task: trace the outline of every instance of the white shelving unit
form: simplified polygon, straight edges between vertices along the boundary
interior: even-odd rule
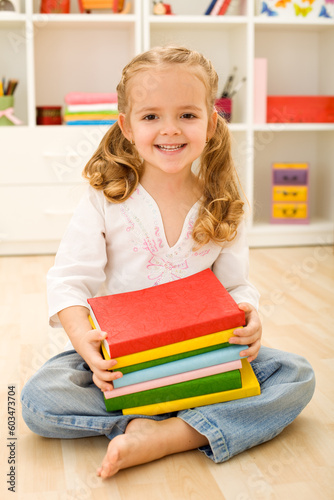
[[[244,190],[251,207],[248,218],[249,239],[251,246],[268,246],[334,243],[334,177],[332,165],[334,157],[334,124],[253,124],[253,62],[255,57],[266,57],[268,61],[268,95],[319,94],[334,95],[334,69],[331,63],[334,44],[334,21],[326,19],[314,20],[298,19],[294,22],[254,16],[254,1],[241,2],[241,10],[234,15],[212,17],[203,15],[210,0],[194,0],[171,1],[175,16],[153,16],[151,0],[135,0],[130,15],[100,14],[79,14],[76,1],[71,1],[72,13],[63,15],[43,15],[39,13],[39,0],[21,1],[21,14],[0,14],[0,66],[7,78],[17,78],[20,82],[15,95],[15,113],[25,124],[18,127],[0,127],[1,158],[0,175],[0,204],[2,215],[0,226],[0,254],[44,253],[56,251],[63,231],[82,192],[81,171],[106,131],[106,127],[36,126],[35,110],[38,105],[63,105],[65,93],[72,91],[114,91],[122,68],[134,55],[153,46],[170,42],[183,44],[199,50],[211,59],[220,77],[221,86],[234,65],[238,66],[238,77],[247,76],[247,82],[233,100],[233,115],[230,127],[233,137],[233,153]],[[270,182],[271,162],[309,161],[311,176],[311,222],[307,225],[270,225]]]

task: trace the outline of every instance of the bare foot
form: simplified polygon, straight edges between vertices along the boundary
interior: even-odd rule
[[[101,466],[97,471],[97,475],[104,479],[115,475],[119,470],[137,465],[142,464],[156,460],[170,454],[197,448],[208,443],[206,438],[179,418],[171,418],[166,420],[158,421],[142,418],[137,418],[129,422],[124,434],[117,436],[111,440]]]

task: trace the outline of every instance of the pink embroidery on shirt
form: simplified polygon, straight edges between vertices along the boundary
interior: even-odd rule
[[[152,239],[148,237],[146,237],[143,242],[143,249],[149,251],[149,253],[153,255],[153,254],[158,252],[158,249],[155,241]]]
[[[129,225],[129,226],[126,227],[126,231],[128,232],[134,229],[134,224],[133,222],[125,211],[123,207],[121,207],[121,212],[123,216],[124,216],[127,221]]]
[[[188,228],[185,239],[187,240],[192,236],[194,221],[193,223],[193,219],[190,219],[188,224]]]
[[[160,232],[160,228],[156,226],[155,229],[155,235],[157,236],[158,240],[159,248],[163,248],[163,243],[159,233]]]
[[[155,285],[160,283],[159,282],[168,275],[169,279],[166,280],[169,281],[171,277],[173,281],[183,277],[183,271],[189,267],[186,260],[180,264],[175,264],[175,265],[159,256],[152,256],[147,267],[150,273],[147,277],[151,280],[156,280]]]
[[[210,251],[210,249],[206,249],[208,250],[205,250],[201,252],[196,252],[192,255],[197,256],[202,256],[207,255]]]

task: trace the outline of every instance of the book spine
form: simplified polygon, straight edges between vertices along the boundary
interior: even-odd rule
[[[261,124],[266,123],[267,115],[267,59],[263,58],[255,58],[254,61],[254,123]]]
[[[172,385],[178,383],[210,376],[234,370],[241,369],[242,365],[240,360],[224,363],[210,367],[191,371],[154,380],[136,384],[105,392],[103,396],[107,399],[135,393]]]
[[[212,10],[210,14],[211,15],[215,16],[218,15],[221,8],[225,0],[217,0],[217,1]]]
[[[241,372],[242,386],[240,389],[235,389],[228,391],[223,391],[195,397],[189,397],[182,399],[142,406],[135,407],[124,409],[122,413],[125,415],[156,415],[171,412],[184,410],[197,407],[226,402],[259,395],[261,391],[259,383],[249,362],[245,359],[243,359]]]
[[[214,6],[217,1],[218,0],[212,0],[207,9],[205,12],[205,15],[210,15],[211,12]]]
[[[229,347],[214,351],[169,363],[127,374],[121,378],[113,381],[114,388],[118,388],[137,383],[186,372],[191,370],[198,369],[220,364],[225,362],[234,361],[240,359],[240,352],[249,346],[232,345]]]
[[[239,389],[234,389],[227,391],[222,391],[215,393],[193,397],[185,398],[177,400],[163,402],[147,405],[143,405],[136,407],[127,408],[122,410],[123,415],[144,415],[151,416],[166,413],[185,410],[191,408],[193,408],[231,401],[254,396],[259,395],[259,389],[255,388],[251,389],[243,389],[242,387]]]
[[[233,335],[234,329],[230,329],[219,332],[186,340],[155,348],[142,351],[128,355],[117,357],[116,358],[118,364],[117,368],[134,365],[140,363],[173,355],[198,349],[204,347],[228,342]]]
[[[198,349],[191,351],[180,353],[174,355],[148,361],[144,363],[140,363],[136,365],[133,365],[120,368],[119,369],[123,374],[130,373],[148,368],[183,359],[202,354],[216,350],[228,347],[232,344],[226,343],[222,343],[224,344],[219,344]]]
[[[225,0],[218,14],[219,15],[224,15],[226,12],[231,2],[231,0]]]
[[[241,378],[239,369],[228,372],[179,383],[169,386],[163,387],[110,399],[105,399],[105,402],[107,411],[112,411],[121,410],[141,404],[143,406],[156,403],[162,401],[167,401],[181,399],[186,395],[190,397],[234,389],[241,388]]]

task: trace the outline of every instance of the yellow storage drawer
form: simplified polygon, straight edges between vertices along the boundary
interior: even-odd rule
[[[288,186],[274,185],[273,190],[272,197],[273,195],[273,201],[298,202],[306,202],[308,199],[308,186]]]
[[[305,203],[291,204],[293,203],[274,203],[272,206],[272,214],[273,218],[277,218],[280,219],[284,218],[289,219],[306,219],[308,216],[308,205]]]

